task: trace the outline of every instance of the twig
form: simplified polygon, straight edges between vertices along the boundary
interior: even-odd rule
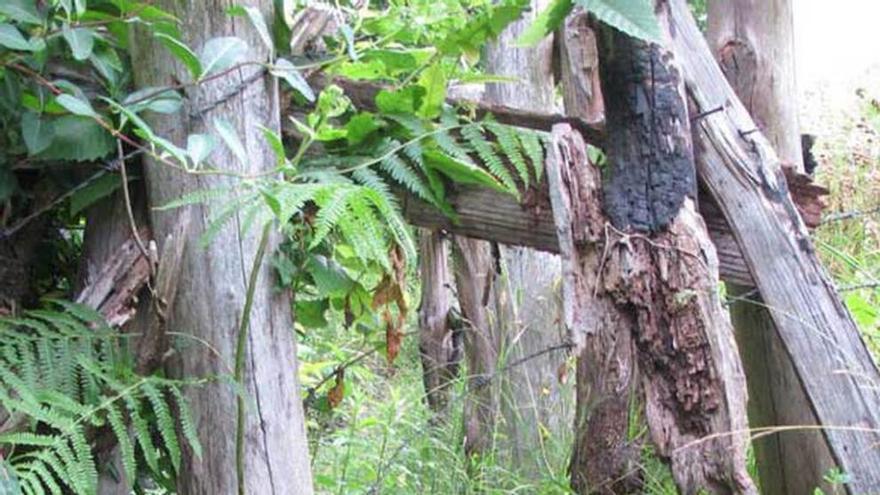
[[[19,231],[37,218],[51,210],[70,197],[91,184],[109,171],[103,168],[82,182],[62,194],[47,204],[22,219],[11,227],[0,231],[0,241],[11,237]]]
[[[849,285],[838,288],[838,292],[843,292],[859,290],[864,289],[871,289],[880,287],[880,281],[870,281],[872,282],[867,282],[856,284]]]
[[[847,220],[864,216],[868,216],[876,214],[880,214],[880,206],[878,206],[873,208],[865,210],[854,210],[826,215],[821,221],[820,225],[834,222]]]

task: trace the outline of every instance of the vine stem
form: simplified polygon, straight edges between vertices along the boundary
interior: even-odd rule
[[[235,358],[234,379],[240,388],[244,390],[244,358],[253,300],[260,269],[267,248],[270,231],[272,225],[270,221],[264,227],[258,248],[249,277],[245,302],[238,332]],[[245,407],[244,396],[240,393],[237,400],[236,449],[236,467],[238,482],[238,495],[246,495],[244,479],[244,453]]]

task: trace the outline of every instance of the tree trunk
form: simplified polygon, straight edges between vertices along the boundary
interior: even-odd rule
[[[558,445],[554,451],[564,451],[570,441],[570,427],[573,415],[573,399],[571,387],[563,385],[557,378],[557,370],[565,364],[566,354],[561,350],[531,357],[536,353],[560,344],[566,337],[560,323],[561,310],[558,283],[560,276],[560,261],[557,255],[517,246],[501,245],[504,277],[500,279],[502,301],[508,308],[496,308],[502,339],[503,359],[501,365],[529,358],[518,365],[507,369],[501,377],[501,410],[503,422],[499,427],[500,436],[503,440],[502,455],[511,454],[513,467],[525,475],[539,479],[545,470],[550,441]],[[526,111],[546,111],[557,107],[552,73],[553,41],[551,36],[532,48],[518,48],[514,46],[517,39],[549,2],[542,0],[533,0],[530,11],[506,28],[497,40],[485,48],[486,69],[488,73],[517,78],[517,82],[488,84],[482,100],[489,104],[500,104]]]
[[[710,0],[709,5],[707,39],[728,81],[781,159],[797,170],[803,171],[801,142],[798,122],[795,77],[792,0]],[[818,422],[772,319],[761,298],[753,295],[754,287],[729,284],[728,291],[732,296],[746,298],[732,302],[730,310],[745,367],[750,397],[749,407],[750,427],[814,425]],[[818,486],[830,489],[823,481],[824,474],[835,464],[821,431],[784,431],[756,439],[754,443],[762,490],[766,494],[793,494],[808,493]]]
[[[443,412],[448,402],[450,382],[457,376],[461,351],[459,337],[460,329],[456,328],[451,310],[452,298],[451,286],[453,279],[449,264],[449,252],[446,241],[439,231],[421,230],[419,242],[419,256],[421,283],[421,303],[419,309],[419,317],[420,337],[419,346],[423,371],[423,380],[428,405],[435,412]]]
[[[609,376],[625,384],[628,350],[616,340],[627,334],[606,335],[609,320],[630,328],[641,373],[647,423],[659,455],[670,461],[676,484],[683,493],[755,493],[755,488],[745,471],[745,385],[733,336],[717,295],[718,262],[705,225],[695,210],[696,177],[683,84],[671,52],[655,44],[642,42],[604,25],[598,27],[597,35],[606,118],[608,163],[601,189],[603,213],[588,206],[600,196],[598,184],[584,185],[582,178],[591,176],[578,170],[568,172],[572,222],[557,215],[557,228],[570,230],[567,252],[574,254],[565,261],[569,269],[566,294],[575,299],[565,317],[575,341],[594,368],[592,376]],[[602,451],[582,443],[576,446],[571,480],[580,493],[630,491],[633,485],[614,485],[621,475],[613,470],[590,472],[590,466],[602,467]],[[592,431],[577,436],[583,442],[598,438],[618,446],[626,440],[619,415],[631,409],[620,404],[621,389],[609,391],[615,401],[603,401],[601,395],[579,405],[594,404],[585,423]],[[606,312],[585,316],[583,308],[602,308]],[[606,301],[585,301],[583,297],[597,297]],[[562,201],[554,200],[554,214]],[[610,466],[619,471],[626,463]],[[588,380],[583,386],[598,388]],[[595,239],[604,243],[600,251]],[[616,415],[616,421],[602,421]]]
[[[269,263],[262,264],[250,314],[250,333],[245,347],[243,391],[247,396],[242,479],[238,479],[236,465],[236,393],[230,386],[215,382],[186,391],[205,453],[201,460],[187,454],[179,480],[179,492],[189,494],[231,494],[242,490],[250,494],[311,494],[312,485],[297,372],[296,353],[289,294],[276,292]],[[179,277],[177,301],[168,319],[171,329],[192,335],[194,342],[179,350],[180,359],[175,372],[184,377],[229,376],[235,359],[235,341],[247,290],[249,273],[259,246],[259,232],[241,232],[238,216],[203,250],[193,241],[186,248]],[[280,126],[277,83],[268,77],[250,78],[260,68],[250,67],[234,71],[228,76],[186,90],[186,103],[181,114],[151,119],[155,132],[180,145],[191,132],[209,132],[215,119],[224,119],[237,130],[246,149],[247,163],[238,162],[234,154],[224,149],[212,154],[211,162],[229,171],[250,174],[271,170],[276,159],[257,126],[261,125],[277,131]],[[213,36],[237,36],[249,42],[249,60],[267,61],[267,51],[247,18],[230,16],[225,11],[235,3],[230,0],[175,1],[163,0],[159,6],[181,19],[185,41],[197,51]],[[151,36],[141,33],[132,43],[135,81],[139,87],[158,86],[190,79],[183,67]],[[187,192],[234,185],[236,180],[217,176],[191,176],[152,161],[147,161],[146,178],[150,206],[163,205]],[[151,219],[156,239],[163,239],[171,232],[180,211],[152,211]],[[211,206],[195,207],[190,235],[197,238],[211,221]],[[273,1],[263,0],[251,3],[261,9],[267,19],[273,19]],[[202,115],[190,117],[205,108],[212,108]]]
[[[876,449],[880,424],[880,373],[856,326],[818,260],[805,225],[789,194],[777,155],[729,86],[691,16],[684,0],[669,0],[671,15],[661,23],[672,39],[672,49],[680,63],[692,105],[703,117],[694,122],[694,138],[700,175],[724,213],[742,250],[755,282],[769,309],[784,346],[804,387],[837,463],[852,479],[847,488],[853,493],[870,493],[880,487],[880,450]],[[706,113],[724,103],[721,111]]]

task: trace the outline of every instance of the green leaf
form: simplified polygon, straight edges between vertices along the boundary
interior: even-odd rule
[[[153,35],[160,40],[166,47],[189,71],[194,79],[199,79],[202,74],[202,65],[197,55],[186,45],[179,40],[167,34],[158,32]]]
[[[371,113],[360,113],[350,119],[346,124],[346,128],[347,132],[346,136],[349,144],[352,145],[358,144],[380,127]]]
[[[104,157],[115,149],[115,141],[112,136],[92,119],[73,115],[66,115],[52,121],[54,136],[51,144],[36,157],[42,160],[58,160],[81,161],[95,160]]]
[[[322,328],[328,325],[328,321],[325,317],[325,313],[329,308],[329,304],[328,299],[312,300],[302,300],[298,298],[295,304],[295,318],[296,322],[306,328]]]
[[[426,164],[437,170],[455,182],[485,186],[500,192],[510,193],[507,189],[490,174],[484,170],[474,165],[452,157],[442,152],[435,150],[425,150],[424,155],[426,160]]]
[[[71,49],[74,59],[81,61],[88,59],[92,53],[94,46],[94,34],[91,29],[83,28],[75,28],[71,29],[66,24],[62,32],[64,38],[67,42]]]
[[[36,8],[35,0],[2,0],[0,3],[0,14],[6,15],[13,20],[26,23],[35,24],[42,24],[43,21]]]
[[[443,69],[440,64],[433,64],[421,73],[419,80],[418,85],[425,89],[425,95],[418,113],[420,116],[431,119],[439,115],[446,96],[446,90],[447,80]]]
[[[234,6],[227,10],[231,15],[246,15],[250,20],[257,31],[262,41],[271,52],[276,51],[272,37],[262,14],[258,8],[251,6]]]
[[[162,88],[152,87],[146,87],[130,94],[123,100],[122,104],[128,106],[131,111],[136,113],[146,109],[157,113],[166,114],[172,114],[177,112],[181,107],[183,102],[183,98],[177,91],[170,89],[162,91]]]
[[[534,46],[558,28],[573,8],[573,0],[552,0],[552,2],[542,11],[522,34],[516,39],[515,46],[526,47]]]
[[[35,51],[35,46],[26,40],[16,27],[7,23],[0,23],[0,45],[13,50],[26,51]]]
[[[369,60],[371,61],[344,62],[333,68],[333,73],[348,79],[359,80],[386,80],[391,79],[382,60]]]
[[[21,120],[22,136],[26,146],[30,155],[35,155],[45,150],[52,142],[54,135],[53,127],[50,121],[42,118],[39,114],[32,112],[25,112],[22,116]]]
[[[264,126],[259,126],[260,129],[263,135],[276,157],[276,165],[280,167],[284,165],[286,161],[286,155],[282,139],[278,133]]]
[[[121,179],[115,174],[105,174],[103,175],[75,193],[71,198],[70,205],[70,215],[73,216],[84,210],[99,200],[108,196],[121,186]]]
[[[237,37],[218,37],[207,41],[199,57],[200,62],[203,69],[200,78],[222,71],[234,66],[242,61],[246,56],[248,52],[248,46],[245,41]]]
[[[600,20],[626,34],[646,41],[657,42],[661,41],[660,29],[651,0],[575,0],[577,4],[582,6]]]
[[[99,118],[100,117],[94,110],[89,102],[68,94],[57,95],[56,102],[73,114],[85,117]]]
[[[375,101],[378,109],[383,113],[393,114],[397,113],[402,114],[415,113],[417,109],[421,107],[426,91],[423,86],[412,85],[395,91],[381,90],[376,94]]]
[[[350,291],[354,284],[354,282],[348,275],[345,270],[339,263],[334,260],[317,254],[310,257],[306,264],[306,271],[311,275],[316,287],[321,295],[328,296],[344,296]]]
[[[247,163],[247,156],[244,147],[237,134],[237,132],[227,121],[220,119],[214,119],[214,128],[215,128],[226,145],[235,155],[241,163]]]
[[[282,79],[286,82],[296,91],[304,97],[308,102],[315,102],[315,95],[312,89],[306,80],[290,61],[280,57],[271,68],[270,73],[274,76]]]
[[[847,306],[854,318],[862,328],[871,328],[880,318],[880,308],[876,308],[870,304],[867,300],[857,293],[853,292],[846,296],[845,300]]]
[[[212,152],[216,146],[217,142],[213,136],[206,134],[190,134],[187,139],[187,153],[196,167],[202,163]]]

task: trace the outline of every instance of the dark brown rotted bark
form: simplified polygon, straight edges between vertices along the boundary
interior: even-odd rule
[[[695,210],[696,176],[687,110],[680,73],[670,52],[658,45],[638,41],[604,25],[596,27],[607,128],[606,153],[608,160],[602,187],[604,214],[608,219],[602,232],[604,243],[597,265],[599,278],[594,285],[594,296],[606,299],[611,314],[630,322],[645,400],[645,416],[659,455],[669,460],[678,488],[684,493],[756,493],[745,469],[745,436],[741,433],[745,427],[745,383],[731,328],[724,314],[718,294],[718,262],[705,225]],[[583,494],[599,489],[595,473],[588,472],[581,477],[595,482],[589,487],[578,486],[579,468],[590,468],[589,458],[572,468],[573,481]],[[602,347],[602,331],[584,324],[583,348]],[[613,361],[623,348],[604,348],[605,363]],[[597,254],[581,255],[581,262]],[[595,428],[591,436],[603,436]],[[597,459],[591,465],[602,466]]]

